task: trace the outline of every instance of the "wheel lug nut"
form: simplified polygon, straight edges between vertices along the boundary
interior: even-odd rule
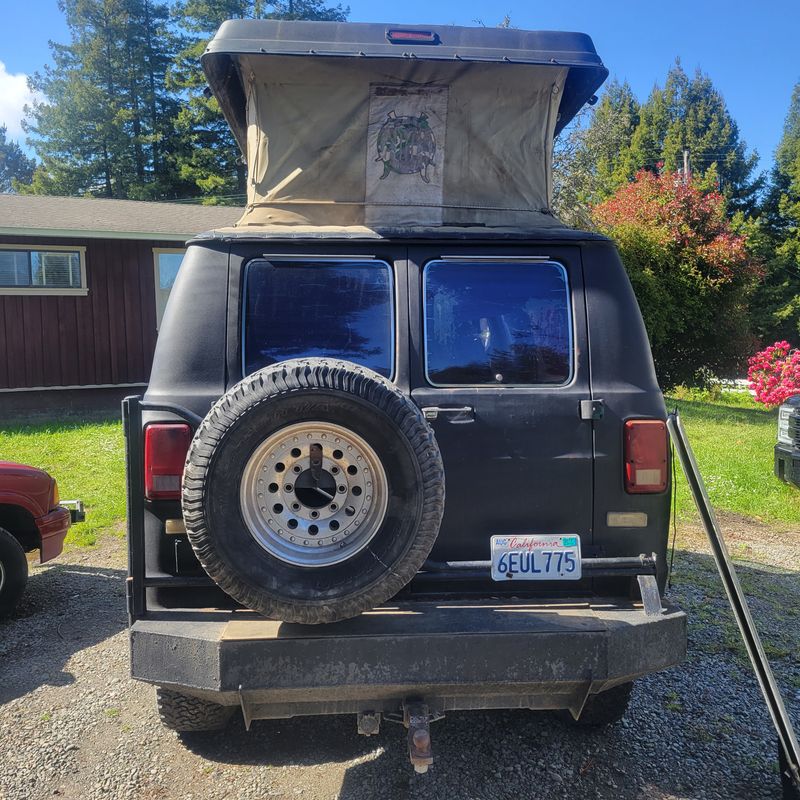
[[[292,484],[286,484],[285,487],[285,491],[288,492],[292,492],[293,488]]]

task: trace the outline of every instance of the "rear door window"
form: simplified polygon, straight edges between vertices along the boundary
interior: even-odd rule
[[[558,385],[568,383],[572,373],[572,326],[568,280],[565,268],[557,262],[491,262],[471,263],[465,261],[430,261],[424,269],[426,371],[429,382],[436,386],[527,385]]]
[[[388,263],[378,260],[348,261],[309,260],[254,260],[247,265],[244,285],[243,364],[244,375],[286,359],[302,357],[328,357],[348,360],[369,368],[388,378],[392,376],[394,368],[394,310],[392,269]]]

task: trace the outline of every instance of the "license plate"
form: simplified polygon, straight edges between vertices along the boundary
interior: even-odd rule
[[[491,537],[491,578],[496,581],[523,580],[577,580],[581,578],[581,564],[580,537],[576,535],[499,535]]]

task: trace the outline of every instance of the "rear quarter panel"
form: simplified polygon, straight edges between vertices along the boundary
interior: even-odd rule
[[[636,298],[615,247],[611,242],[591,241],[583,245],[583,260],[593,397],[605,401],[604,418],[594,423],[595,466],[594,473],[594,542],[602,549],[602,556],[623,556],[656,553],[659,565],[659,582],[663,588],[666,575],[666,553],[669,522],[671,481],[663,493],[634,495],[626,493],[624,485],[623,424],[628,419],[666,419],[666,409],[662,393],[658,385],[647,335]],[[608,511],[645,512],[648,517],[647,528],[608,527],[607,520]]]
[[[154,403],[172,403],[180,405],[202,417],[225,391],[226,373],[226,317],[229,285],[228,272],[228,243],[215,241],[191,243],[183,260],[169,298],[159,333],[150,379],[145,399]]]

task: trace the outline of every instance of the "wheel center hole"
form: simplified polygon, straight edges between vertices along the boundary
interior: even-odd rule
[[[337,488],[335,478],[326,470],[320,470],[319,478],[316,483],[311,469],[307,469],[297,476],[294,486],[294,493],[298,501],[305,507],[315,509],[329,505],[334,500]]]

